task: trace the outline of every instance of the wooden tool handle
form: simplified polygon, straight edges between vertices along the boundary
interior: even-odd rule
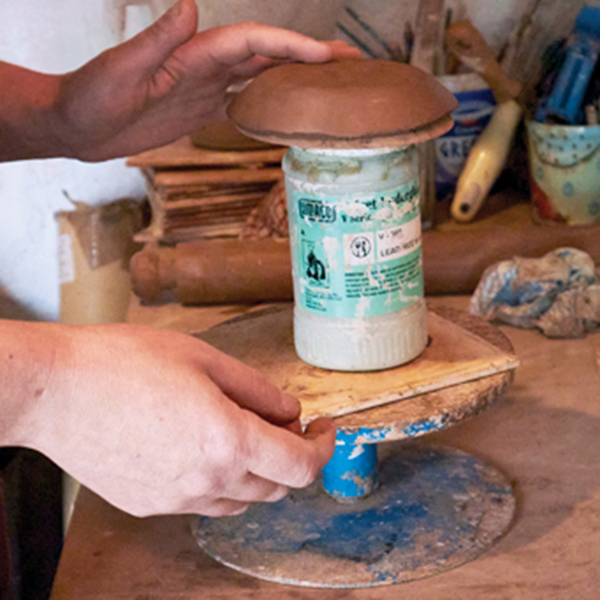
[[[522,108],[514,99],[502,103],[497,106],[488,124],[471,149],[457,183],[456,191],[451,206],[451,215],[457,222],[469,222],[474,218],[504,167],[511,148],[515,131],[522,115]]]
[[[505,102],[518,96],[521,90],[521,84],[508,76],[498,62],[494,53],[477,29],[476,29],[469,20],[452,23],[445,31],[445,42],[448,50],[470,68],[479,74],[491,88],[498,103]]]
[[[292,275],[289,242],[271,239],[259,240],[218,239],[177,245],[173,248],[158,248],[146,249],[133,256],[130,267],[133,290],[142,300],[155,300],[164,290],[174,290],[177,300],[183,304],[229,304],[293,299]]]

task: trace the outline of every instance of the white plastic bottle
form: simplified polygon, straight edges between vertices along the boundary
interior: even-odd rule
[[[427,344],[427,324],[423,285],[418,177],[418,157],[414,145],[405,148],[354,150],[289,149],[283,162],[286,179],[294,284],[294,337],[297,354],[307,363],[327,369],[347,371],[367,371],[385,369],[406,363],[419,355]]]

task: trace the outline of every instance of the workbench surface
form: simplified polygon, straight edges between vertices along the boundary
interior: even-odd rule
[[[548,600],[561,599],[594,600],[600,596],[600,333],[577,340],[547,340],[539,332],[502,328],[512,342],[521,363],[510,391],[483,415],[425,439],[448,444],[485,459],[504,472],[514,484],[518,513],[506,537],[487,553],[473,562],[437,576],[405,584],[359,590],[322,590],[285,586],[252,578],[221,565],[199,550],[190,532],[190,517],[178,516],[137,519],[115,509],[87,490],[80,491],[50,600],[84,600],[104,598],[114,600],[253,600],[317,600],[322,599],[381,600],[395,598],[426,600]],[[130,320],[185,331],[196,331],[241,312],[245,309],[188,309],[167,305],[150,309],[134,305],[130,311]],[[466,309],[468,298],[433,298],[430,304]]]

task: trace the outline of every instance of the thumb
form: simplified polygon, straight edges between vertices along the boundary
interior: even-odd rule
[[[135,58],[137,66],[151,76],[171,56],[176,49],[187,42],[196,34],[198,25],[198,10],[194,0],[179,0],[176,4],[149,27],[122,45],[122,49]]]

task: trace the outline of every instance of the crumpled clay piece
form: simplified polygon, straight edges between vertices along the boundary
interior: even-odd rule
[[[547,337],[560,338],[574,338],[581,337],[600,328],[600,279],[596,273],[594,262],[587,253],[573,248],[559,248],[538,259],[516,257],[512,260],[500,262],[486,269],[471,299],[470,312],[491,320],[522,328],[539,328]]]
[[[588,286],[574,288],[558,294],[549,310],[537,320],[536,325],[547,337],[556,338],[568,337],[572,338],[583,337],[588,333],[595,331],[600,325],[600,283]]]

